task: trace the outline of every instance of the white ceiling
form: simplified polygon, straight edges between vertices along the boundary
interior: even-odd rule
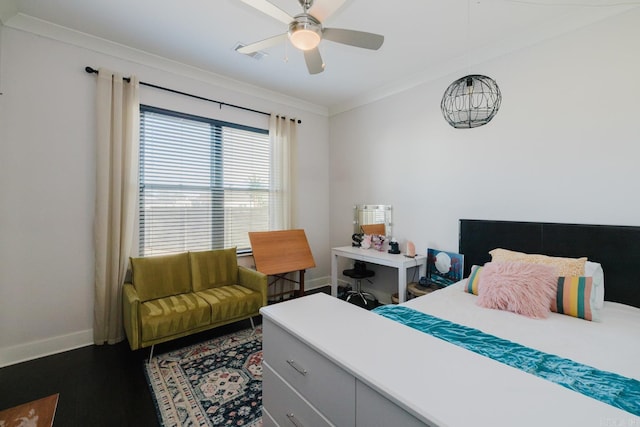
[[[322,74],[308,75],[302,54],[287,43],[266,50],[267,56],[259,61],[238,53],[233,48],[239,42],[247,44],[287,31],[285,25],[238,0],[0,0],[0,20],[10,27],[13,19],[33,17],[213,73],[303,100],[335,112],[449,73],[469,71],[471,65],[518,49],[634,7],[638,7],[638,2],[622,2],[615,0],[563,0],[561,5],[553,0],[404,0],[398,1],[348,0],[322,24],[327,27],[347,28],[382,34],[386,39],[380,51],[370,51],[325,41],[319,47],[327,67]],[[293,16],[302,10],[297,0],[271,0],[276,5]],[[315,0],[330,3],[343,0]]]

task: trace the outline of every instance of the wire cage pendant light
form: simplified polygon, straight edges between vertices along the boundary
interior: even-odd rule
[[[441,108],[443,116],[452,127],[457,128],[474,128],[487,124],[497,113],[501,103],[502,98],[501,93],[497,84],[494,80],[486,76],[474,74],[476,75],[468,75],[453,82],[445,91],[441,103]]]

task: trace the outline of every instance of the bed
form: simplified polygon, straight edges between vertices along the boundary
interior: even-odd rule
[[[617,417],[598,415],[598,407],[602,404],[592,392],[597,382],[581,391],[594,401],[589,406],[600,425],[640,425],[640,329],[640,286],[636,278],[636,271],[640,264],[640,227],[472,220],[460,220],[459,251],[465,255],[465,277],[469,276],[473,266],[482,266],[496,256],[495,248],[503,248],[520,253],[548,255],[554,259],[587,257],[589,261],[597,261],[604,267],[604,302],[592,321],[553,312],[543,319],[535,319],[508,311],[483,308],[477,305],[478,296],[469,292],[468,279],[427,296],[410,300],[403,306],[467,327],[477,329],[490,336],[495,336],[537,351],[541,354],[558,356],[574,363],[579,368],[567,375],[577,375],[587,367],[597,369],[597,376],[613,372],[629,380],[626,386],[636,392],[628,398],[638,401],[616,403],[616,398],[603,400],[611,407],[611,401],[623,409]],[[556,408],[558,415],[566,416],[566,409],[561,405]],[[535,395],[527,397],[516,394],[515,399],[528,398],[534,405]],[[576,382],[575,377],[555,383],[562,384]],[[604,385],[612,380],[607,376]],[[500,377],[493,379],[500,385]],[[554,411],[547,407],[540,410]],[[512,374],[506,370],[504,376]]]
[[[351,401],[341,396],[334,405],[324,406],[340,390],[350,389],[350,383],[338,387],[320,382],[309,388],[316,393],[327,392],[320,397],[305,394],[303,385],[292,385],[296,378],[286,378],[286,367],[276,373],[287,387],[291,387],[331,425],[384,426],[388,425],[481,426],[640,426],[640,288],[634,278],[640,262],[640,227],[628,227],[471,220],[460,220],[460,252],[465,255],[465,268],[468,276],[473,265],[482,265],[491,260],[490,251],[497,248],[556,257],[587,257],[602,264],[605,281],[605,300],[599,310],[600,321],[590,321],[564,314],[551,313],[545,319],[534,319],[507,311],[482,308],[476,304],[478,296],[465,291],[468,279],[427,295],[374,313],[364,311],[326,296],[317,295],[264,309],[266,370],[278,357],[298,361],[287,352],[295,346],[270,339],[272,329],[283,331],[337,368],[343,377],[356,380],[353,419],[336,418],[337,413],[347,413]],[[577,391],[566,385],[567,378],[571,380],[574,370],[559,381],[538,375],[536,366],[521,368],[507,360],[496,359],[463,346],[468,331],[479,331],[476,341],[492,344],[497,339],[554,361],[558,358],[580,371],[589,366],[594,382]],[[463,345],[420,330],[424,318],[436,319],[444,333],[451,331]],[[270,393],[273,381],[264,377],[265,425],[285,425],[272,419],[274,393]],[[627,394],[627,399],[602,399],[598,392],[614,384]],[[347,335],[335,330],[341,325],[350,325],[358,331]],[[387,309],[410,313],[409,320],[383,312]],[[304,321],[310,316],[321,316],[322,322]],[[598,377],[606,378],[605,382],[597,384]],[[303,381],[311,381],[308,373]]]
[[[504,248],[528,253],[562,257],[586,257],[601,264],[605,272],[606,287],[605,300],[640,307],[640,286],[636,277],[640,264],[640,227],[630,226],[595,225],[527,222],[497,221],[462,219],[459,225],[459,252],[465,255],[465,277],[468,276],[472,265],[481,265],[490,260],[489,251],[495,248]]]

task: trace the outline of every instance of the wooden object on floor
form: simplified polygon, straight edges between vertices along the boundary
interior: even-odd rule
[[[316,266],[303,229],[288,230],[261,232],[248,232],[256,268],[260,272],[277,278],[270,285],[281,279],[287,280],[283,275],[287,273],[299,272],[299,288],[297,292],[298,296],[304,296],[304,276],[305,270]],[[289,293],[295,293],[296,289],[275,294],[269,295],[271,297]]]
[[[57,405],[59,394],[55,394],[50,396],[0,411],[0,426],[7,427],[29,426],[48,427],[52,426]]]
[[[423,286],[415,282],[412,282],[407,285],[407,293],[413,297],[417,297],[425,295],[441,288],[434,284],[431,284],[427,286]]]

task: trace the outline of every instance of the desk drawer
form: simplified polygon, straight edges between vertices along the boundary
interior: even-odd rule
[[[276,424],[282,427],[331,427],[330,423],[317,411],[297,393],[272,370],[268,363],[263,363],[263,411],[267,413]]]
[[[263,319],[263,356],[265,362],[299,393],[334,424],[341,426],[351,426],[355,424],[355,378],[284,330],[267,319]]]

